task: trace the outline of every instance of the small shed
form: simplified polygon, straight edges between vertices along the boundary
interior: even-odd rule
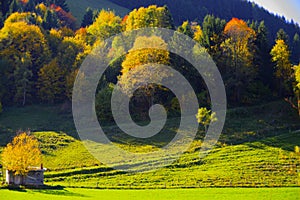
[[[42,167],[30,167],[30,169],[27,175],[14,175],[13,171],[7,170],[6,171],[6,183],[10,185],[17,185],[36,186],[43,186],[44,184],[44,171],[46,171],[46,169],[41,166]]]

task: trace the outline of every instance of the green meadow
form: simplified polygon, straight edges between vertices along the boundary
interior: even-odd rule
[[[21,108],[22,112],[16,116],[17,109],[11,108],[7,110],[0,116],[1,131],[0,135],[2,148],[16,130],[21,129],[26,130],[30,127],[34,127],[33,132],[40,142],[43,155],[43,163],[47,170],[45,174],[45,184],[52,186],[104,189],[169,189],[192,188],[227,187],[297,187],[300,182],[298,173],[299,167],[296,154],[294,153],[294,147],[300,144],[299,126],[297,116],[290,112],[281,112],[282,109],[292,109],[284,102],[280,101],[253,107],[232,109],[228,111],[227,120],[231,122],[226,124],[217,146],[205,157],[200,160],[199,151],[205,131],[200,128],[197,136],[189,148],[178,160],[167,166],[154,171],[147,171],[143,173],[126,172],[120,171],[103,164],[89,153],[76,134],[70,113],[61,114],[59,107],[47,106],[37,106]],[[130,150],[139,152],[148,151],[155,147],[156,143],[142,144],[138,141],[131,141],[124,137],[120,137],[114,143],[125,149],[130,145]],[[112,135],[122,135],[116,127],[107,125],[104,129]],[[177,119],[173,119],[167,125],[166,130],[172,132]],[[146,162],[150,164],[157,164],[157,158],[149,158]],[[47,123],[49,117],[53,118],[52,124]],[[275,108],[270,112],[270,107]],[[22,123],[22,118],[27,122]],[[134,165],[142,163],[131,163]]]
[[[159,200],[168,199],[177,200],[181,199],[198,200],[229,200],[233,199],[254,200],[252,199],[261,200],[283,200],[281,199],[290,200],[295,200],[299,199],[300,192],[300,188],[228,188],[219,188],[197,189],[185,189],[163,190],[101,190],[81,189],[67,188],[69,189],[55,190],[22,190],[18,191],[0,190],[1,199],[10,200],[28,200],[26,199],[39,200],[47,199],[56,200],[62,199],[83,200],[95,199],[108,200],[138,199],[153,200],[151,199]]]

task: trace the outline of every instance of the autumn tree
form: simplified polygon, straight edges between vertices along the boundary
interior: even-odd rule
[[[44,16],[46,12],[48,9],[48,7],[43,3],[39,3],[41,4],[36,5],[35,9],[36,11],[35,12],[41,16]]]
[[[137,37],[134,43],[133,47],[126,56],[125,60],[122,64],[122,69],[121,71],[123,75],[133,68],[137,66],[149,63],[165,64],[169,64],[169,53],[167,50],[167,45],[163,39],[157,36],[152,36],[148,37],[144,36],[139,36],[141,37]],[[142,48],[146,46],[147,48]]]
[[[45,102],[49,102],[52,103],[61,101],[65,96],[65,85],[66,87],[65,78],[65,73],[66,73],[64,69],[60,68],[56,59],[54,59],[48,64],[41,68],[39,74],[38,86],[39,90],[39,95],[41,99]]]
[[[140,28],[151,27],[168,28],[173,29],[174,27],[173,20],[171,14],[169,10],[166,6],[162,7],[158,7],[155,5],[150,5],[150,6],[146,8],[142,7],[138,9],[135,9],[131,12],[130,13],[126,19],[125,26],[126,31],[135,30]]]
[[[198,109],[198,114],[197,112],[196,116],[198,123],[203,125],[205,129],[205,133],[207,131],[209,124],[217,121],[216,113],[211,111],[204,107]]]
[[[231,96],[234,101],[238,103],[242,100],[242,96],[245,91],[254,79],[256,76],[256,69],[253,65],[254,59],[254,42],[256,35],[254,30],[248,27],[247,23],[242,20],[234,18],[227,23],[224,29],[224,33],[226,37],[225,41],[222,44],[223,51],[226,59],[224,65],[226,66],[225,71],[226,75],[231,75],[224,81],[227,86],[227,90],[231,92]]]
[[[41,16],[37,15],[36,13],[28,12],[21,12],[23,13],[15,12],[17,13],[13,13],[5,20],[5,24],[8,25],[12,23],[19,22],[26,22],[27,24],[40,26],[42,22],[42,20]]]
[[[201,44],[203,43],[204,37],[203,31],[200,25],[196,24],[198,25],[192,25],[191,27],[193,31],[193,39]]]
[[[74,70],[67,74],[66,79],[66,92],[65,90],[66,95],[69,100],[72,100],[73,88],[74,83],[76,79],[76,77],[78,73],[78,69],[77,69],[75,70]]]
[[[296,108],[297,108],[299,116],[300,116],[300,63],[298,66],[294,66],[294,73],[295,83],[294,90],[296,98],[297,103],[295,107]]]
[[[274,62],[275,71],[275,75],[279,82],[278,87],[277,85],[279,92],[279,96],[283,96],[283,92],[289,92],[289,82],[291,81],[292,71],[292,65],[289,58],[290,58],[290,52],[288,48],[288,45],[284,42],[286,41],[279,39],[281,40],[276,40],[276,43],[272,49],[270,53],[272,57],[272,62]]]
[[[27,133],[21,133],[14,138],[12,142],[7,145],[4,149],[2,153],[2,162],[4,167],[8,170],[12,171],[15,175],[19,175],[24,176],[28,173],[29,169],[29,167],[36,166],[41,164],[42,156],[41,152],[39,148],[39,143],[38,141],[34,136]]]
[[[147,103],[147,106],[152,105],[154,98],[154,93],[161,88],[154,84],[151,84],[157,82],[170,75],[166,73],[161,67],[157,67],[157,64],[161,64],[168,65],[170,57],[169,58],[169,53],[167,50],[167,45],[163,39],[157,36],[152,36],[148,37],[144,36],[136,37],[133,47],[126,56],[126,57],[122,64],[121,76],[119,78],[119,83],[126,94],[132,95],[129,91],[138,86],[140,89],[138,93],[136,93],[136,101],[139,102],[143,101]],[[146,84],[141,84],[143,82]],[[157,72],[160,71],[160,73]]]
[[[52,58],[56,58],[58,55],[59,54],[64,52],[59,52],[64,49],[61,48],[62,44],[62,41],[66,38],[70,37],[71,38],[75,36],[74,32],[70,29],[66,27],[61,27],[63,28],[57,29],[51,28],[51,29],[46,36],[47,36],[47,42],[51,51],[52,55]]]
[[[49,50],[50,48],[52,58],[55,58],[56,57],[58,53],[58,49],[63,39],[63,36],[61,31],[56,29],[52,29],[48,32],[47,36],[47,40],[49,45]]]
[[[97,18],[93,24],[87,28],[87,32],[91,35],[93,36],[94,41],[98,39],[103,40],[108,38],[113,35],[117,34],[121,32],[121,19],[118,15],[117,17],[114,12],[110,11],[101,10]]]
[[[50,9],[54,11],[56,14],[59,20],[60,26],[63,27],[65,26],[72,29],[73,30],[75,30],[76,26],[76,20],[74,16],[69,12],[68,12],[61,7],[54,4],[53,3],[50,7]]]
[[[86,28],[80,28],[80,29],[76,31],[75,36],[69,41],[73,41],[76,47],[77,51],[75,52],[76,54],[72,67],[66,67],[67,70],[66,75],[66,96],[71,100],[73,88],[73,85],[75,81],[78,71],[81,65],[85,58],[89,55],[92,50],[92,48],[88,43],[87,45],[88,37],[88,36]]]
[[[37,75],[39,70],[45,63],[49,62],[50,56],[49,46],[48,45],[45,36],[42,31],[38,26],[26,23],[27,22],[16,22],[10,23],[8,20],[0,31],[0,43],[4,45],[0,47],[0,53],[1,57],[7,60],[12,68],[19,65],[17,64],[24,54],[30,55],[30,65],[28,68],[32,71],[33,75],[32,80],[35,81],[37,80]]]
[[[71,70],[77,69],[79,68],[86,57],[91,53],[92,49],[92,45],[90,45],[88,41],[89,41],[89,37],[86,28],[79,28],[75,33],[74,40],[76,43],[78,48],[78,52],[76,58],[75,57],[75,61],[73,64],[73,69]]]
[[[59,45],[57,51],[57,58],[58,63],[62,69],[66,69],[67,71],[71,71],[78,55],[80,52],[84,52],[85,48],[85,42],[75,37],[64,37],[62,41]]]
[[[184,21],[181,26],[180,25],[177,29],[177,31],[186,35],[192,38],[193,38],[194,33],[193,32],[192,28],[189,22],[190,21]]]

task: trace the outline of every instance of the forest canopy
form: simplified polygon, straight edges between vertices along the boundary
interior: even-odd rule
[[[93,48],[109,37],[119,33],[145,27],[158,27],[176,30],[194,39],[211,55],[222,75],[227,91],[229,106],[252,105],[258,102],[287,97],[296,105],[299,98],[299,67],[300,55],[299,26],[277,17],[271,16],[264,11],[249,3],[240,5],[240,9],[245,9],[252,5],[265,20],[254,20],[260,18],[247,15],[237,18],[242,13],[230,13],[231,18],[226,12],[224,19],[211,15],[202,15],[206,12],[200,12],[199,16],[189,15],[180,15],[183,11],[175,11],[173,6],[168,7],[170,2],[166,1],[166,6],[159,6],[153,5],[133,9],[128,15],[122,18],[111,11],[102,10],[98,12],[94,10],[88,9],[82,22],[78,23],[71,13],[65,1],[44,0],[30,0],[26,1],[16,0],[2,1],[1,2],[0,33],[0,101],[3,107],[18,105],[24,106],[37,103],[55,104],[69,102],[72,97],[72,87],[80,65]],[[140,64],[147,64],[148,54],[154,53],[156,59],[161,63],[170,65],[182,73],[191,83],[197,93],[200,104],[206,106],[209,100],[205,86],[197,82],[202,78],[194,74],[195,70],[189,63],[175,55],[160,51],[153,51],[145,50],[141,52],[133,51],[115,60],[107,70],[97,90],[97,101],[105,103],[114,86],[125,74],[134,67]],[[159,90],[155,94],[157,99],[168,97],[166,105],[170,112],[177,114],[176,99],[165,90]],[[161,38],[139,38],[136,43],[142,42],[165,43]],[[144,1],[137,1],[134,5],[130,2],[129,6],[134,7]],[[269,26],[273,20],[277,20],[276,26]],[[226,6],[232,5],[238,1],[230,1]],[[98,114],[106,111],[99,107]],[[178,17],[187,17],[180,21]],[[109,115],[106,120],[111,121]],[[77,27],[79,23],[83,27]],[[119,1],[120,5],[124,1]],[[189,20],[191,16],[195,18]],[[249,16],[248,20],[244,19]]]

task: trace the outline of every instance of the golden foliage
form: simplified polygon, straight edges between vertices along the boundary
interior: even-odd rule
[[[194,30],[194,35],[193,39],[197,41],[197,42],[201,42],[202,41],[204,37],[203,32],[200,26],[201,25],[195,25],[197,26],[192,26],[193,32]]]
[[[30,53],[32,65],[37,66],[41,66],[45,60],[49,59],[50,53],[49,48],[46,40],[44,35],[39,27],[35,25],[30,25],[25,22],[21,21],[22,22],[6,23],[0,32],[0,43],[4,45],[0,47],[0,56],[6,58],[14,64],[16,62],[14,58],[18,57],[21,58],[24,53]]]
[[[296,106],[298,110],[298,114],[300,117],[300,63],[298,66],[294,66],[295,74],[294,73],[296,83],[295,86],[295,88],[294,89],[297,100],[297,106]]]
[[[39,148],[39,143],[37,139],[33,136],[26,133],[21,133],[13,139],[13,141],[7,145],[4,149],[2,153],[2,160],[4,167],[8,170],[12,171],[16,174],[25,175],[28,173],[29,169],[27,168],[35,166],[40,165],[42,157],[41,152]]]
[[[102,10],[99,14],[96,20],[92,25],[88,27],[87,32],[92,35],[96,37],[96,39],[100,39],[102,40],[106,39],[111,36],[120,32],[121,30],[121,21],[122,21],[120,17],[115,15],[114,13],[115,12]]]
[[[9,16],[5,21],[5,26],[6,26],[12,23],[19,22],[27,22],[29,25],[28,20],[29,19],[31,19],[31,24],[33,20],[34,23],[35,22],[36,25],[40,25],[41,24],[43,20],[42,20],[41,16],[37,15],[36,13],[28,12],[21,13],[17,12],[10,14]]]
[[[224,33],[227,37],[227,40],[224,42],[227,47],[231,48],[232,56],[239,55],[241,55],[241,58],[250,57],[251,60],[253,56],[252,54],[251,56],[251,42],[256,39],[255,38],[256,34],[254,30],[248,26],[246,22],[242,20],[235,18],[232,19],[232,20],[227,23],[224,29]]]
[[[163,39],[157,36],[152,36],[148,37],[144,36],[141,36],[136,39],[133,47],[126,56],[126,58],[122,64],[122,74],[126,73],[133,68],[137,66],[149,63],[164,64],[169,64],[169,53],[167,49],[167,45]]]
[[[125,27],[126,31],[134,30],[136,29],[148,27],[173,28],[173,23],[172,18],[170,13],[166,7],[158,7],[155,5],[151,5],[147,8],[143,7],[138,8],[140,9],[135,9],[124,19],[126,23]]]
[[[290,55],[290,52],[287,45],[284,41],[285,40],[276,40],[276,43],[272,49],[270,54],[272,55],[272,61],[275,62],[276,67],[276,71],[275,74],[277,78],[284,79],[288,79],[291,77],[292,71],[292,66],[289,59]]]
[[[203,107],[198,109],[198,113],[196,115],[197,120],[199,124],[202,124],[205,128],[206,131],[209,124],[217,121],[216,113],[211,111],[211,110],[206,109],[208,108]]]
[[[58,64],[56,59],[54,59],[48,64],[41,68],[38,74],[39,75],[38,84],[39,92],[38,90],[41,99],[46,102],[50,102],[52,103],[56,101],[56,100],[60,100],[60,98],[64,97],[65,85],[65,70],[61,69]]]
[[[232,37],[243,40],[247,40],[255,35],[255,31],[252,28],[248,27],[247,23],[245,21],[235,18],[232,19],[232,20],[227,23],[224,29],[224,33],[229,36]]]
[[[298,90],[299,89],[300,91],[300,63],[299,65],[294,67],[295,73],[296,86]]]

